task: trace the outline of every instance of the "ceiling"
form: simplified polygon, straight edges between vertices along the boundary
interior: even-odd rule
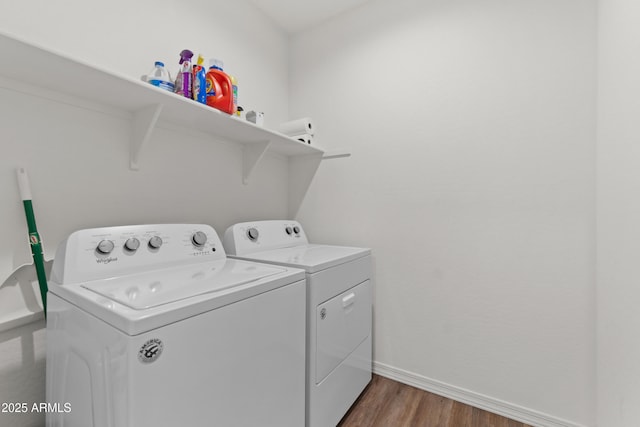
[[[370,0],[251,0],[249,1],[271,18],[289,34],[293,34],[315,26],[321,22],[369,1]]]

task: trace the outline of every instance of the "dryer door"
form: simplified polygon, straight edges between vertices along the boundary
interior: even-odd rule
[[[358,285],[316,307],[316,384],[318,384],[358,347],[370,334],[372,317],[372,294],[370,281],[366,280]]]

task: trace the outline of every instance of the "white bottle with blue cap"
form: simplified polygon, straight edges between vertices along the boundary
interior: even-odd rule
[[[156,61],[154,65],[154,69],[146,77],[146,81],[151,84],[167,91],[174,92],[174,88],[175,86],[170,76],[168,71],[164,67],[164,62]]]

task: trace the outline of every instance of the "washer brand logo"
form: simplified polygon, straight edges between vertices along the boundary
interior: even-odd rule
[[[141,347],[138,353],[138,358],[140,362],[145,363],[151,363],[155,361],[159,358],[162,353],[163,349],[163,342],[159,339],[150,339]]]
[[[96,259],[96,262],[99,264],[109,264],[109,263],[118,261],[118,258],[116,257],[111,257],[107,258],[102,258]]]

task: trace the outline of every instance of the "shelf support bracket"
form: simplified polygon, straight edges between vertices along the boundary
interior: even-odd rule
[[[132,137],[130,151],[130,169],[135,171],[139,170],[139,162],[142,149],[146,144],[150,138],[150,137],[163,108],[163,104],[156,104],[140,109],[134,113],[133,120]]]
[[[258,164],[268,149],[271,143],[270,141],[263,141],[250,144],[244,144],[243,149],[243,184],[247,185],[250,177]]]
[[[322,159],[325,160],[350,157],[351,155],[350,151],[344,150],[332,150],[324,152]]]

